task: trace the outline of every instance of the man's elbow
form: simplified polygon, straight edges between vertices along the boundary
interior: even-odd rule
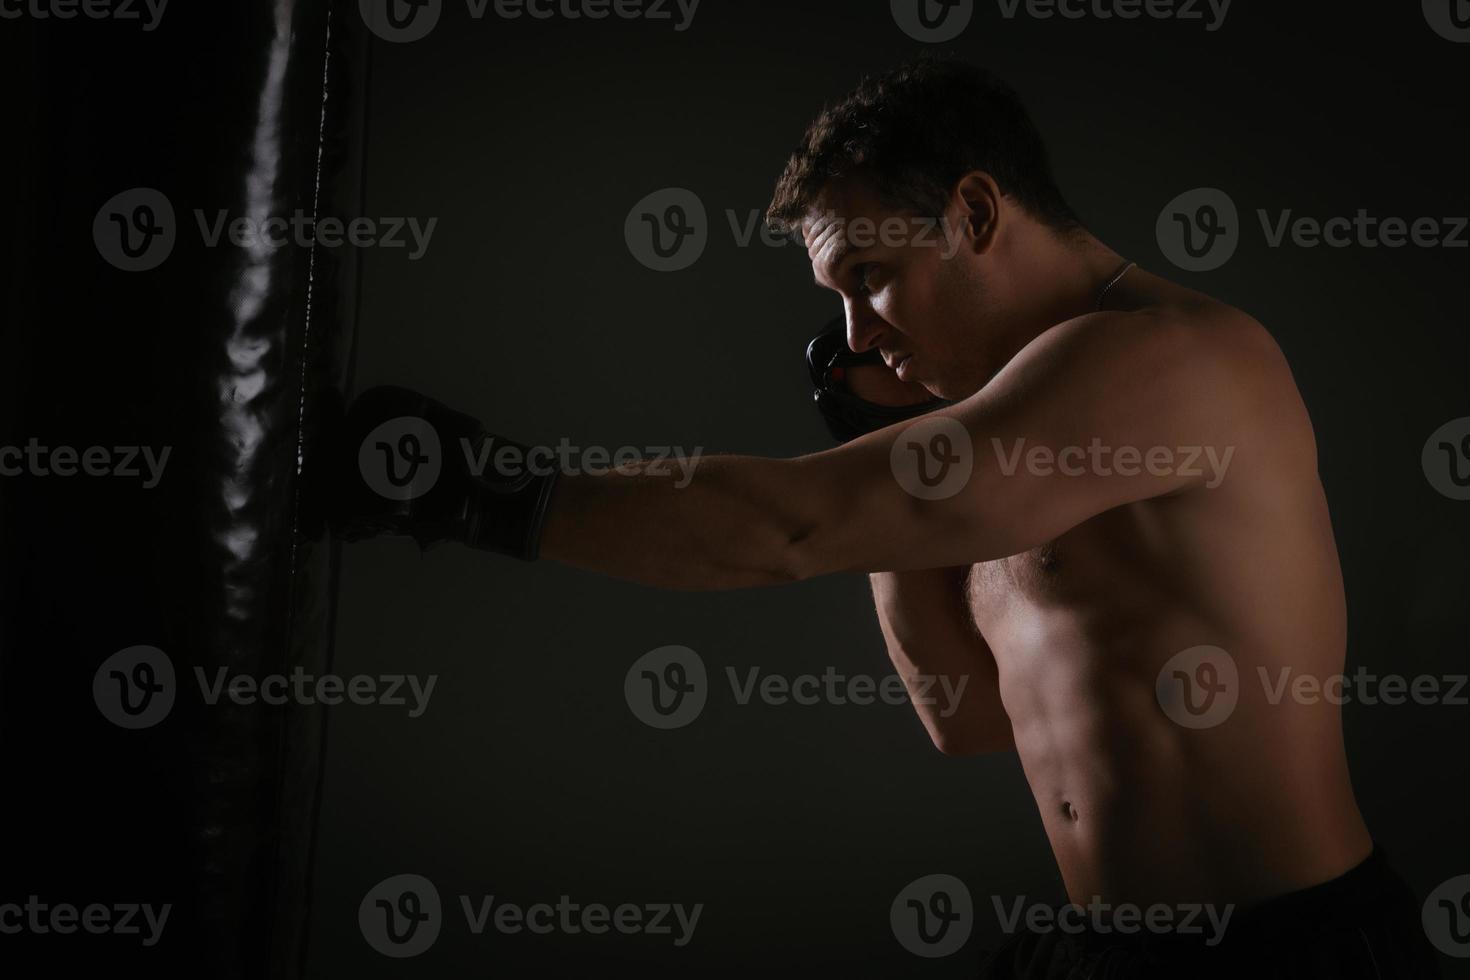
[[[774,572],[780,584],[787,584],[803,582],[830,572],[831,560],[822,554],[820,544],[812,526],[803,524],[793,524],[784,531],[780,551]]]

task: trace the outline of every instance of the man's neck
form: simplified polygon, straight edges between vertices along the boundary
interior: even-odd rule
[[[1035,228],[1016,242],[1011,265],[1016,271],[1007,289],[1010,310],[1007,334],[1011,337],[1012,356],[1042,333],[1059,323],[1097,311],[1100,292],[1125,262],[1122,257],[1085,230],[1073,236],[1063,236],[1044,228]]]

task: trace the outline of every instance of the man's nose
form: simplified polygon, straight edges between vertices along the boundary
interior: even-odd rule
[[[846,302],[846,337],[849,348],[855,353],[861,353],[875,347],[887,325],[872,310],[858,304]]]

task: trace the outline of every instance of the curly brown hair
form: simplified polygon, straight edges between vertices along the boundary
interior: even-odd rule
[[[858,173],[871,179],[881,198],[889,205],[941,218],[954,186],[964,174],[977,169],[989,173],[1004,192],[1046,225],[1064,233],[1081,228],[1081,222],[1056,186],[1043,140],[1014,90],[991,72],[958,60],[926,55],[883,73],[864,77],[856,89],[839,103],[825,107],[813,122],[779,178],[765,217],[773,226],[790,228],[806,216],[823,187],[836,178]]]

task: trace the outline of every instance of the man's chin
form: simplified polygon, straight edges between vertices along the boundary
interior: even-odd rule
[[[961,400],[954,395],[954,386],[941,381],[925,380],[920,382],[921,386],[933,396],[937,398],[949,401]]]

